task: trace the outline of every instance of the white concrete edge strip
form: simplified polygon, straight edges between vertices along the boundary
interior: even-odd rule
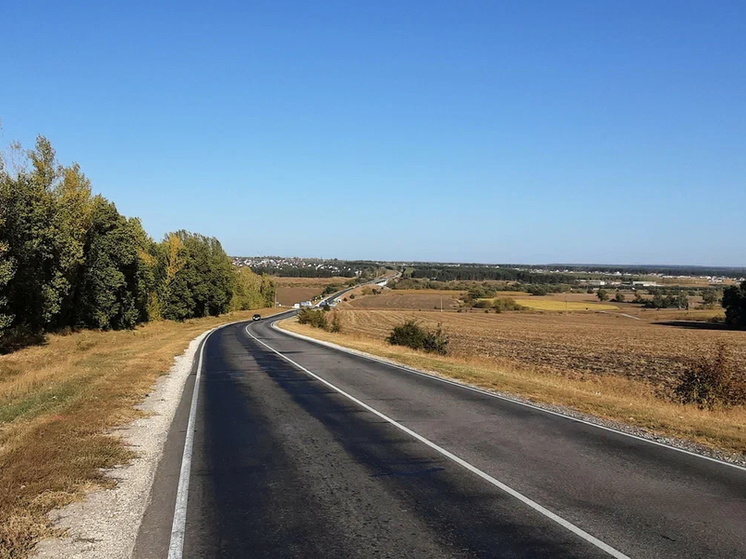
[[[247,326],[244,331],[256,341],[313,378],[324,384],[363,408],[372,413],[461,466],[506,493],[522,502],[528,506],[616,559],[630,559],[628,556],[610,546],[515,490],[445,449],[432,442],[419,434],[351,395],[297,363],[252,334]]]
[[[168,559],[181,559],[183,551],[189,485],[194,434],[194,429],[204,353],[204,349],[210,336],[216,329],[212,329],[203,340],[200,350],[195,382],[192,394],[185,441],[179,477],[168,555]]]
[[[643,437],[596,423],[551,410],[526,402],[491,392],[457,381],[444,378],[390,361],[367,353],[322,340],[317,339],[277,327],[275,321],[270,326],[275,330],[294,337],[379,363],[413,374],[422,376],[461,388],[514,404],[583,424],[651,444],[743,471],[746,471],[746,467],[719,459],[694,452],[651,439]]]

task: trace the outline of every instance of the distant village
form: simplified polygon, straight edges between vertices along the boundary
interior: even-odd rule
[[[323,272],[327,275],[334,276],[345,276],[349,277],[361,275],[362,271],[359,266],[355,266],[344,261],[314,258],[263,256],[247,257],[240,256],[232,258],[234,265],[240,267],[249,267],[254,270],[294,270],[319,272]]]

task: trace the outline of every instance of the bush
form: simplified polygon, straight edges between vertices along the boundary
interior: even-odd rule
[[[731,358],[725,344],[721,343],[713,356],[702,356],[691,364],[689,368],[681,374],[678,384],[674,390],[675,397],[683,404],[695,404],[704,409],[713,409],[719,407],[729,407],[746,404],[746,372],[738,367]]]
[[[422,327],[416,320],[409,320],[399,325],[395,326],[386,341],[392,345],[399,345],[442,355],[446,355],[449,340],[440,323],[436,329],[432,331]]]
[[[341,323],[341,319],[338,312],[334,312],[332,315],[331,325],[330,328],[330,332],[337,333],[341,332],[342,328]]]
[[[317,328],[328,329],[328,321],[324,311],[307,309],[305,308],[300,311],[298,318],[298,322],[301,324],[308,324]]]
[[[608,298],[608,293],[607,291],[603,289],[599,289],[596,294],[599,301],[607,301],[609,297]]]
[[[494,301],[492,306],[498,314],[499,313],[505,311],[515,311],[524,310],[525,307],[517,303],[514,299],[510,298],[499,298]]]

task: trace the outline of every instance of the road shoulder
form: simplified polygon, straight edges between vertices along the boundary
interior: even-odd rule
[[[138,457],[129,464],[107,471],[106,475],[116,483],[115,488],[95,490],[81,500],[49,514],[57,529],[65,530],[65,537],[44,540],[39,543],[33,556],[42,559],[63,557],[81,559],[97,559],[103,557],[114,559],[131,557],[142,519],[149,502],[153,480],[161,458],[168,433],[188,379],[193,370],[194,357],[202,341],[211,331],[207,331],[193,340],[183,354],[175,358],[174,363],[169,373],[159,378],[151,392],[137,408],[149,415],[113,432],[137,453]]]

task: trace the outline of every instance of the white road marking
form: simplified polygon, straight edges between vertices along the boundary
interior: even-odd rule
[[[665,443],[636,435],[586,420],[551,410],[529,403],[491,392],[456,381],[444,378],[385,360],[358,350],[354,350],[333,343],[320,340],[277,327],[276,322],[272,322],[271,327],[275,330],[290,336],[324,346],[394,368],[412,374],[421,376],[458,387],[462,389],[479,393],[490,397],[552,415],[571,421],[580,423],[654,445],[743,471],[746,471],[746,467],[709,456],[687,450]]]
[[[335,391],[419,441],[506,493],[517,499],[533,509],[616,559],[630,559],[628,556],[605,543],[527,497],[445,449],[434,443],[412,430],[358,399],[294,361],[255,336],[250,332],[248,324],[244,330],[253,339],[313,378],[324,384]]]

